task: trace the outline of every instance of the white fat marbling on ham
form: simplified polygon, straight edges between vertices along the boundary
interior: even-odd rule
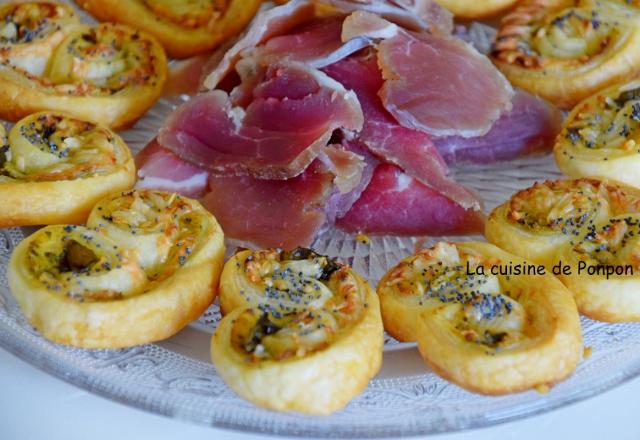
[[[226,50],[223,56],[213,56],[219,59],[214,68],[203,80],[204,88],[211,90],[216,88],[226,75],[232,71],[244,50],[256,47],[262,43],[276,36],[285,34],[296,27],[311,20],[315,17],[315,8],[314,3],[308,0],[292,0],[284,5],[261,11],[256,16],[242,37],[231,47]]]
[[[136,157],[136,163],[138,180],[136,184],[137,188],[150,188],[180,193],[188,197],[202,197],[208,185],[209,172],[183,160],[172,152],[161,147],[154,138]]]
[[[401,126],[385,109],[377,93],[384,82],[377,65],[375,54],[371,53],[347,58],[324,69],[332,77],[357,94],[365,116],[364,129],[358,134],[358,140],[382,161],[393,163],[399,166],[408,174],[466,208],[480,209],[480,202],[472,193],[447,176],[448,170],[444,162],[427,134]]]
[[[433,0],[315,0],[321,4],[329,4],[346,13],[358,11],[365,11],[376,14],[390,21],[398,24],[410,30],[421,31],[429,30],[436,33],[449,34],[453,31],[453,14]]]
[[[339,129],[359,131],[363,123],[363,115],[356,95],[322,72],[300,63],[283,62],[270,65],[264,73],[258,70],[259,81],[249,81],[250,86],[243,91],[241,101],[249,101],[246,108],[235,106],[228,94],[221,90],[215,90],[200,95],[179,107],[170,117],[158,136],[159,143],[193,164],[206,169],[213,175],[220,176],[237,175],[249,175],[264,179],[287,179],[298,175],[309,165],[327,144],[334,130]]]

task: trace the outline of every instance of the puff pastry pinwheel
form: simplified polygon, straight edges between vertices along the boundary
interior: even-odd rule
[[[611,179],[640,188],[640,80],[635,80],[628,83],[614,86],[596,94],[577,105],[565,120],[562,130],[556,141],[554,148],[555,159],[560,170],[571,177],[582,177],[587,176]]]
[[[610,322],[640,321],[640,240],[640,214],[611,217],[606,223],[596,225],[583,233],[573,246],[565,247],[559,250],[558,259],[572,269],[569,273],[563,273],[558,276],[573,293],[581,313],[593,319]]]
[[[21,242],[12,253],[8,268],[9,287],[26,317],[45,337],[55,342],[86,348],[120,348],[164,339],[176,333],[192,320],[198,317],[214,299],[224,256],[223,232],[215,219],[196,201],[160,191],[143,190],[116,194],[105,199],[96,206],[87,226],[56,225],[43,228]]]
[[[76,3],[100,20],[127,24],[143,30],[155,36],[164,47],[169,55],[174,58],[183,58],[211,51],[229,38],[241,32],[257,11],[261,0],[76,0]]]
[[[212,339],[211,348],[212,360],[225,382],[242,397],[260,406],[279,411],[294,411],[311,414],[328,414],[341,408],[362,391],[381,366],[383,343],[383,329],[377,296],[368,283],[347,266],[307,249],[300,248],[289,252],[278,250],[242,251],[229,260],[224,267],[220,287],[220,303],[225,316],[219,324]]]
[[[492,245],[478,242],[441,243],[403,260],[383,277],[378,287],[385,329],[402,340],[416,340],[422,357],[436,373],[466,389],[485,394],[503,394],[556,383],[573,372],[583,353],[581,330],[578,312],[570,292],[553,276],[526,273],[531,264]]]
[[[493,61],[514,85],[546,99],[565,109],[570,109],[577,103],[596,92],[614,84],[632,79],[640,69],[640,53],[636,50],[640,43],[640,14],[630,12],[619,5],[608,1],[562,1],[550,2],[543,0],[534,0],[525,3],[503,18],[492,51]]]
[[[60,111],[117,129],[125,128],[133,124],[160,97],[167,75],[167,62],[163,47],[151,36],[123,25],[101,24],[94,27],[71,23],[55,25],[49,38],[34,38],[30,33],[41,34],[30,30],[34,19],[30,14],[0,16],[4,22],[10,21],[10,25],[4,25],[4,33],[18,37],[0,39],[0,105],[0,118],[15,121],[29,114],[43,110]],[[23,8],[31,7],[38,11],[54,4],[33,2],[21,4]],[[50,23],[45,17],[35,23]],[[6,14],[14,10],[4,6]]]
[[[483,1],[471,0],[437,0],[438,3],[446,8],[454,14],[457,18],[473,20],[493,16],[507,10],[515,5],[519,0],[487,0]]]
[[[577,179],[571,180],[548,181],[517,193],[510,201],[499,207],[488,217],[485,234],[490,241],[508,251],[530,259],[550,268],[557,265],[558,269],[556,274],[574,294],[580,312],[594,319],[613,322],[640,320],[640,299],[635,300],[635,293],[639,285],[635,275],[639,270],[640,255],[636,255],[638,220],[640,213],[640,190],[633,188],[594,179]]]
[[[95,203],[109,193],[131,188],[135,181],[135,165],[129,149],[122,139],[108,128],[58,113],[42,112],[24,118],[11,128],[6,145],[0,149],[0,198],[2,205],[0,212],[0,227],[84,222]]]

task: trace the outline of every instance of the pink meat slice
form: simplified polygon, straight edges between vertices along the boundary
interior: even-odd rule
[[[396,166],[389,164],[380,164],[376,168],[371,181],[361,196],[345,216],[337,220],[336,225],[349,232],[360,232],[374,234],[421,235],[450,235],[480,233],[483,229],[483,216],[479,211],[466,210],[446,197],[409,176]]]
[[[377,93],[383,83],[380,71],[377,65],[376,57],[370,53],[366,55],[348,58],[323,69],[326,73],[357,94],[365,116],[364,126],[359,136],[359,140],[380,159],[397,165],[410,175],[459,204],[465,208],[480,209],[480,202],[472,193],[447,176],[448,170],[443,160],[427,134],[401,126],[385,109]]]
[[[343,43],[341,35],[344,16],[340,15],[316,19],[284,35],[273,37],[249,55],[262,64],[266,65],[284,58],[305,62],[313,67],[320,68],[338,61],[371,44],[367,38],[358,36]]]
[[[270,65],[261,81],[251,90],[253,99],[246,108],[234,106],[228,94],[221,90],[214,90],[200,95],[178,108],[168,119],[158,136],[159,143],[185,160],[208,170],[211,174],[216,176],[247,175],[264,179],[287,179],[300,174],[327,144],[334,130],[342,128],[351,131],[359,131],[363,123],[363,114],[355,94],[321,72],[299,63],[284,62]]]
[[[282,35],[315,17],[315,4],[309,0],[293,0],[281,6],[261,11],[256,16],[242,37],[230,48],[225,48],[224,57],[214,53],[214,58],[218,61],[211,72],[204,78],[203,85],[208,90],[215,89],[227,74],[232,71],[244,50],[253,48],[275,36]]]
[[[188,197],[198,198],[203,195],[208,185],[209,172],[201,168],[183,160],[171,151],[161,147],[154,138],[142,151],[137,154],[135,159],[138,179],[136,187],[141,188],[150,188],[180,193]]]
[[[346,13],[358,11],[366,11],[380,16],[405,28],[416,31],[422,31],[429,30],[435,33],[450,34],[453,29],[453,14],[434,0],[316,0],[321,4],[329,4]]]
[[[486,135],[472,138],[466,138],[459,136],[442,137],[433,139],[435,145],[448,164],[465,162],[480,163],[492,163],[503,160],[508,160],[532,153],[549,151],[553,147],[554,141],[561,128],[562,115],[560,111],[551,104],[523,91],[518,91],[514,97],[512,110],[503,114]]]
[[[385,107],[403,126],[438,136],[456,135],[466,137],[473,137],[486,134],[502,112],[510,110],[513,90],[506,79],[491,63],[487,58],[459,39],[428,34],[412,34],[403,31],[391,38],[382,40],[378,46],[378,58],[385,82],[379,93]]]
[[[316,234],[326,221],[324,205],[332,190],[333,174],[327,172],[317,160],[311,164],[303,173],[294,178],[286,180],[263,180],[248,176],[211,177],[209,182],[210,190],[203,200],[204,206],[216,216],[227,236],[249,242],[261,247],[275,247],[292,248],[298,246],[310,246]]]

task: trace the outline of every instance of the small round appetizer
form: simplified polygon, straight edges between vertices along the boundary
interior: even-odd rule
[[[439,375],[470,391],[493,395],[515,392],[556,383],[573,372],[582,356],[583,348],[579,315],[571,293],[553,276],[539,273],[538,267],[514,255],[509,254],[490,244],[477,242],[441,243],[402,260],[383,277],[378,287],[385,330],[402,340],[416,340],[423,359]]]
[[[58,113],[42,112],[26,117],[13,126],[6,141],[0,149],[0,198],[4,207],[0,212],[0,227],[84,222],[95,203],[109,193],[126,190],[132,187],[135,181],[135,165],[129,149],[122,139],[106,127]]]
[[[560,170],[571,177],[597,177],[615,180],[636,187],[640,187],[640,79],[625,84],[613,86],[579,103],[565,120],[562,130],[556,141],[554,148],[555,159]]]
[[[458,18],[471,20],[475,20],[494,16],[511,8],[519,1],[517,0],[486,0],[482,1],[472,0],[437,0],[438,3],[446,8],[454,14]]]
[[[9,3],[0,6],[0,15],[3,19],[0,23],[0,60],[5,63],[10,63],[34,75],[42,75],[45,70],[51,54],[74,26],[80,24],[79,18],[69,5],[48,1]]]
[[[502,19],[492,54],[493,61],[514,85],[544,98],[565,109],[570,109],[583,99],[613,84],[629,80],[635,76],[640,68],[640,52],[636,49],[640,44],[640,14],[630,12],[620,5],[606,1],[562,1],[535,0],[524,3]]]
[[[341,408],[364,389],[382,365],[383,329],[377,296],[368,284],[348,266],[307,249],[299,248],[289,252],[278,250],[242,251],[229,260],[224,267],[220,287],[220,302],[226,315],[219,324],[211,342],[212,359],[218,372],[228,385],[242,397],[260,406],[277,411],[295,411],[310,414],[328,414]]]
[[[59,30],[47,39],[32,39],[28,34],[31,23],[29,16],[12,14],[0,17],[9,21],[23,33],[19,38],[0,40],[0,100],[3,104],[0,108],[0,118],[15,121],[29,114],[43,110],[62,111],[74,116],[117,129],[125,128],[133,124],[160,97],[167,75],[167,60],[161,45],[151,36],[123,25],[103,24],[93,27],[80,24],[56,25]],[[24,7],[36,7],[39,3],[24,3]],[[7,14],[14,10],[6,7]]]
[[[168,193],[147,190],[129,192],[112,196],[97,205],[90,226],[47,226],[21,242],[12,253],[8,268],[8,280],[11,291],[26,317],[46,338],[55,342],[85,348],[117,348],[152,342],[170,337],[203,312],[214,299],[224,256],[223,232],[215,219],[198,202]],[[154,262],[150,264],[143,252],[154,252]],[[155,250],[146,245],[154,238],[158,244]]]
[[[559,249],[564,246],[576,244],[582,233],[597,225],[606,222],[613,216],[640,211],[640,191],[635,189],[593,179],[582,178],[573,180],[549,180],[517,192],[508,201],[494,209],[488,218],[485,227],[485,235],[490,242],[510,252],[537,263],[551,266],[557,262]]]
[[[640,214],[611,217],[607,222],[593,227],[581,235],[574,246],[564,248],[559,252],[558,259],[571,268],[570,272],[558,276],[573,293],[579,309],[581,313],[593,319],[610,322],[640,321],[640,248]]]
[[[76,0],[77,4],[102,21],[122,23],[144,30],[157,38],[167,51],[168,55],[174,58],[184,58],[210,51],[231,37],[241,32],[257,11],[261,0],[181,0],[177,1],[157,0]]]

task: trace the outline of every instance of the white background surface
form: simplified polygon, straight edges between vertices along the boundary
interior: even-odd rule
[[[122,440],[150,438],[154,440],[173,439],[215,439],[234,440],[256,438],[270,439],[275,437],[247,435],[200,426],[151,414],[96,396],[44,373],[0,348],[0,440]],[[640,440],[640,377],[599,396],[544,415],[480,430],[468,431],[456,434],[434,436],[439,440],[487,440],[491,439],[510,440],[594,439],[617,440]]]

